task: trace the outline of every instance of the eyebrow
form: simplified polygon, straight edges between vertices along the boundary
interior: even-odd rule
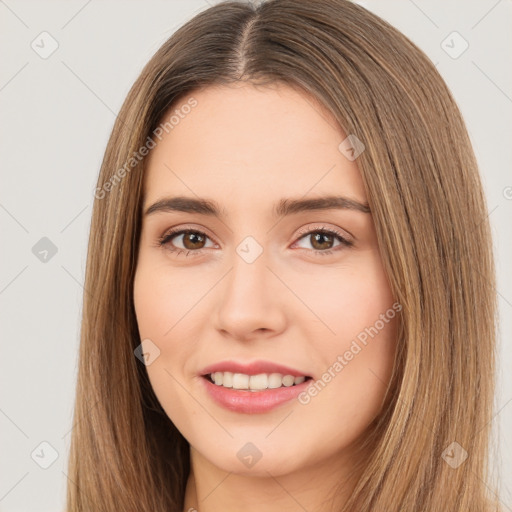
[[[335,209],[343,209],[352,210],[364,213],[370,213],[369,205],[355,200],[340,196],[328,196],[319,198],[303,199],[281,199],[273,208],[274,217],[287,216],[307,211],[317,211]],[[182,196],[162,198],[147,208],[144,215],[147,216],[159,212],[171,212],[175,211],[189,213],[197,213],[203,215],[221,218],[225,213],[215,201],[205,199]]]

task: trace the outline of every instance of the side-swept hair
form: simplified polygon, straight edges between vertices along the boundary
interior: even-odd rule
[[[170,107],[199,88],[245,81],[255,84],[283,83],[311,94],[332,113],[345,134],[355,134],[367,147],[357,161],[364,183],[384,265],[395,297],[402,306],[396,363],[386,407],[375,431],[375,447],[344,510],[362,512],[481,512],[499,509],[486,495],[488,449],[494,388],[495,318],[494,266],[487,210],[473,150],[459,108],[433,64],[411,41],[378,16],[347,0],[271,0],[257,6],[239,2],[222,2],[196,15],[170,37],[149,61],[127,96],[114,127],[103,159],[93,211],[88,251],[74,423],[71,444],[67,509],[71,512],[182,512],[185,487],[190,468],[188,443],[163,411],[151,388],[144,366],[133,355],[140,342],[133,304],[133,284],[141,226],[144,159],[125,165],[146,142]],[[469,454],[467,460],[454,470],[441,455],[455,441]],[[111,179],[122,168],[122,179]]]

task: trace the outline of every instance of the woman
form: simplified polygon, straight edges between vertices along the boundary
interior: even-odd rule
[[[383,20],[346,0],[272,0],[257,7],[235,2],[223,2],[197,15],[174,34],[147,64],[125,101],[108,144],[98,182],[89,245],[75,417],[70,459],[68,511],[169,511],[199,510],[480,511],[500,510],[488,494],[486,468],[493,388],[495,319],[494,270],[486,208],[475,159],[460,112],[438,72],[420,50]]]

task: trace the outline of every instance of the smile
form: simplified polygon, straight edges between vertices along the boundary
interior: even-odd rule
[[[268,389],[275,389],[283,387],[289,387],[300,384],[306,380],[307,376],[302,376],[284,375],[280,373],[269,373],[271,374],[262,373],[255,375],[250,375],[241,373],[223,372],[215,372],[206,376],[210,381],[218,386],[240,390],[262,391]]]
[[[203,375],[201,380],[204,384],[206,393],[213,402],[225,409],[234,412],[244,414],[260,414],[268,412],[276,408],[290,403],[313,382],[312,377],[284,375],[276,373],[251,375],[227,372],[216,372],[212,374]],[[232,387],[227,387],[230,383]]]

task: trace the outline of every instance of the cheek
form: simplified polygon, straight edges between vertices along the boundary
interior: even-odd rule
[[[178,343],[177,337],[184,338],[187,325],[193,325],[201,307],[201,299],[214,284],[215,280],[211,273],[202,274],[192,269],[178,269],[170,272],[169,266],[148,257],[140,261],[134,278],[134,303],[138,326],[141,337],[153,338]]]
[[[158,354],[146,368],[153,390],[171,419],[193,416],[195,412],[191,406],[190,395],[184,390],[183,385],[190,386],[190,379],[196,379],[197,359],[202,347],[201,342],[210,337],[204,331],[208,327],[205,320],[208,314],[205,310],[208,301],[202,300],[213,287],[218,279],[217,275],[205,270],[201,272],[194,268],[170,270],[168,265],[143,255],[139,262],[134,280],[133,297],[140,340],[151,340],[148,345],[155,347]]]
[[[312,383],[298,398],[299,410],[295,417],[296,423],[299,427],[299,436],[308,436],[313,431],[317,440],[309,456],[314,458],[326,456],[334,451],[342,451],[364,439],[365,433],[370,425],[382,412],[384,406],[387,388],[392,371],[396,346],[397,320],[396,316],[379,329],[380,323],[375,327],[375,319],[369,327],[362,328],[355,320],[348,330],[355,335],[339,335],[330,342],[318,343],[317,348],[321,355],[320,372]],[[388,311],[375,308],[373,316],[378,319],[381,311]],[[337,325],[342,333],[343,326],[340,321]]]
[[[179,380],[183,380],[177,373],[186,374],[200,337],[196,325],[201,325],[199,301],[205,291],[193,286],[193,284],[182,278],[183,273],[177,272],[170,273],[168,268],[164,268],[160,265],[144,264],[137,269],[134,281],[134,304],[139,333],[141,340],[151,340],[148,346],[153,346],[158,355],[147,368],[150,379],[159,382],[164,381],[167,386],[172,379],[169,374],[175,375]]]
[[[295,272],[287,272],[286,279],[290,286],[308,307],[314,317],[304,310],[305,314],[299,321],[301,329],[316,329],[308,331],[308,338],[323,353],[331,354],[333,349],[339,351],[343,349],[345,344],[359,335],[364,336],[365,329],[373,326],[388,309],[392,307],[394,300],[377,251],[368,250],[346,260],[343,265],[327,268],[314,268],[307,273]],[[383,327],[379,321],[379,331]]]
[[[134,304],[140,339],[149,344],[158,355],[152,359],[145,367],[153,390],[164,411],[182,432],[193,432],[195,419],[200,412],[195,410],[189,394],[185,392],[183,386],[187,363],[198,348],[194,336],[187,336],[183,329],[187,324],[185,316],[188,310],[193,315],[192,305],[197,301],[188,287],[188,293],[180,292],[179,272],[170,279],[169,270],[147,263],[143,259],[137,270],[134,281]],[[187,343],[182,341],[187,337]]]
[[[316,374],[316,384],[309,387],[306,393],[299,397],[299,401],[304,407],[305,420],[301,423],[306,430],[313,427],[315,417],[323,417],[322,424],[331,426],[322,427],[322,435],[328,436],[333,433],[332,426],[337,424],[336,439],[347,442],[357,438],[380,412],[392,370],[395,356],[399,304],[395,303],[384,271],[375,253],[367,253],[360,258],[356,264],[340,269],[333,269],[333,275],[329,278],[325,276],[316,280],[308,279],[309,286],[304,286],[302,292],[306,302],[322,321],[322,326],[309,331],[310,339],[315,340]],[[313,281],[318,286],[312,287]]]

